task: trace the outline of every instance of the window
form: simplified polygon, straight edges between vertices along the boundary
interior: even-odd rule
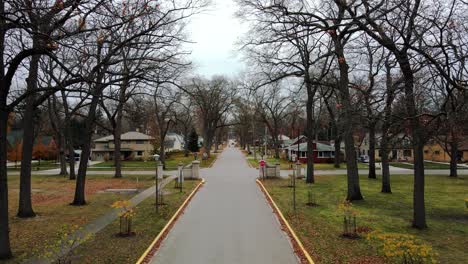
[[[137,154],[138,156],[142,156],[143,152],[142,151],[138,151]]]
[[[429,150],[424,150],[424,153],[427,154],[429,153]]]
[[[411,157],[412,155],[411,150],[404,150],[403,153],[404,156],[407,157]]]
[[[145,141],[143,140],[138,140],[137,139],[136,144],[145,144]]]
[[[435,151],[434,152],[435,155],[439,155],[440,153],[441,152],[437,150]]]
[[[301,155],[299,155],[303,158],[306,158],[307,157],[307,153],[304,151],[300,152]]]

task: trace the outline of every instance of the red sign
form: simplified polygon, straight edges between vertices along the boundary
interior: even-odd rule
[[[265,161],[264,160],[260,160],[259,163],[260,167],[264,167],[265,165]]]

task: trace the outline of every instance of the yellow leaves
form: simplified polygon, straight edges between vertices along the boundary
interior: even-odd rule
[[[113,208],[122,209],[122,213],[121,211],[119,214],[120,217],[129,218],[133,218],[136,214],[135,210],[132,208],[131,207],[131,202],[127,200],[122,200],[114,202],[111,206]]]
[[[344,215],[348,217],[351,216],[356,216],[358,215],[358,211],[354,209],[352,203],[349,201],[346,200],[344,201],[338,205],[338,211],[343,213]]]
[[[131,205],[130,201],[126,200],[122,200],[114,202],[111,206],[113,208],[123,208],[123,209],[127,208]]]
[[[378,245],[384,256],[389,259],[390,262],[401,263],[437,263],[436,258],[437,254],[435,253],[430,245],[424,243],[412,235],[395,233],[382,233],[378,231],[375,231],[368,234],[367,240],[373,242],[372,245]]]

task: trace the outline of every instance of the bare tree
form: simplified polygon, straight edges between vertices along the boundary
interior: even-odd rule
[[[226,78],[221,76],[211,78],[211,80],[207,80],[200,77],[192,78],[187,86],[184,90],[189,94],[193,101],[195,106],[196,112],[202,122],[203,145],[206,153],[210,157],[213,143],[216,131],[220,126],[220,122],[230,109],[233,103],[233,99],[237,92],[236,84]]]

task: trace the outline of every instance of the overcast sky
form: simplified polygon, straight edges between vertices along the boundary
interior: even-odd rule
[[[188,28],[191,40],[197,42],[190,46],[192,50],[192,58],[195,68],[195,73],[201,74],[207,77],[220,74],[233,76],[240,72],[244,67],[236,51],[235,43],[245,29],[241,29],[240,21],[233,16],[236,9],[236,4],[231,0],[212,0],[213,3],[209,10],[193,18]]]

